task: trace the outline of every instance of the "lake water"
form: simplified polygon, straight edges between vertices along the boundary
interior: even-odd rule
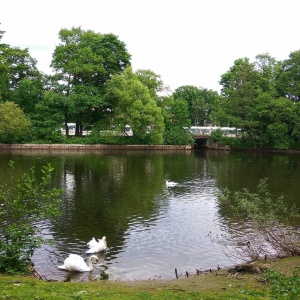
[[[27,172],[33,165],[37,169],[49,162],[54,167],[53,186],[64,189],[63,198],[63,215],[57,220],[37,223],[43,230],[43,235],[54,240],[54,245],[46,245],[36,251],[33,257],[36,270],[49,280],[92,280],[99,277],[101,270],[105,269],[109,280],[167,279],[176,277],[173,269],[177,268],[179,274],[220,267],[229,267],[240,261],[229,254],[216,238],[239,228],[231,220],[231,216],[225,211],[220,209],[216,194],[219,189],[227,187],[231,190],[239,190],[244,187],[254,192],[260,178],[269,177],[270,192],[276,197],[283,194],[288,204],[300,207],[299,193],[300,189],[300,155],[240,153],[204,151],[160,152],[126,151],[70,152],[28,152],[24,151],[0,152],[0,176],[6,176],[7,162],[14,159],[17,172]],[[101,267],[97,266],[91,273],[71,274],[57,269],[57,265],[61,265],[70,252],[86,258],[87,242],[93,237],[101,239],[105,234],[110,250],[106,255],[99,254]],[[178,183],[177,187],[167,188],[165,183],[167,179]]]

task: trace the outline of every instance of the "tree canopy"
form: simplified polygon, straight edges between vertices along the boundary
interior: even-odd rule
[[[248,58],[237,58],[227,72],[220,76],[221,93],[201,87],[187,85],[179,86],[173,93],[164,83],[160,75],[149,69],[139,69],[135,71],[131,68],[131,56],[126,48],[126,44],[113,34],[97,33],[91,30],[83,30],[78,26],[70,29],[61,29],[58,35],[61,42],[55,47],[51,64],[54,74],[48,75],[39,72],[36,66],[36,60],[30,56],[28,49],[23,49],[0,43],[0,103],[15,103],[30,124],[30,139],[41,142],[70,142],[68,134],[68,123],[76,123],[76,136],[82,137],[84,129],[93,130],[99,136],[104,131],[118,132],[120,137],[125,126],[131,126],[135,138],[132,142],[156,144],[161,143],[183,144],[192,142],[185,128],[193,125],[200,126],[211,125],[237,127],[242,133],[241,141],[252,144],[254,148],[269,148],[286,149],[299,143],[300,135],[299,101],[300,97],[300,50],[291,52],[287,60],[277,61],[268,53],[258,54],[253,62]],[[2,141],[26,140],[26,123],[22,134],[16,133],[14,140],[5,135],[0,137]],[[94,136],[93,141],[87,137],[84,141],[96,143],[101,141]],[[66,129],[66,138],[59,133],[62,127]],[[0,31],[1,41],[4,31]]]
[[[153,144],[159,144],[163,143],[163,117],[160,108],[156,105],[156,101],[152,97],[148,87],[143,84],[133,72],[131,67],[127,67],[122,74],[113,76],[111,80],[107,83],[106,92],[106,99],[112,103],[113,119],[115,124],[120,127],[123,127],[128,124],[132,128],[134,135],[140,139],[141,141]]]
[[[64,109],[65,125],[70,121],[76,122],[76,135],[82,135],[83,126],[101,118],[107,104],[103,98],[104,94],[105,83],[115,74],[120,74],[130,62],[130,54],[127,52],[125,44],[112,34],[102,34],[91,31],[85,31],[80,28],[73,28],[71,30],[65,29],[60,30],[59,35],[61,41],[60,45],[55,48],[51,65],[55,71],[55,75],[52,79],[56,84],[54,91],[58,94],[63,94],[63,98],[57,96],[58,101],[63,100],[64,104]],[[68,102],[63,99],[68,96]]]
[[[295,137],[298,136],[298,131],[294,131],[294,127],[298,125],[299,116],[293,103],[298,102],[296,84],[297,76],[292,76],[290,72],[295,69],[295,60],[291,59],[284,62],[277,62],[268,54],[257,55],[255,63],[251,63],[248,58],[240,59],[236,60],[231,68],[226,73],[221,76],[222,94],[220,111],[223,116],[223,122],[242,129],[245,137],[252,143],[255,148],[271,147],[278,149],[287,149],[293,141],[293,131]],[[297,56],[296,53],[291,53],[290,58]]]

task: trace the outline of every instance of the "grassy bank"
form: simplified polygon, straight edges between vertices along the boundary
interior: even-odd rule
[[[83,282],[46,282],[33,277],[10,276],[0,275],[0,299],[235,299],[298,299],[291,296],[299,291],[300,281],[299,277],[291,277],[294,271],[300,270],[300,256],[281,259],[261,262],[259,265],[277,271],[272,281],[266,281],[265,273],[233,273],[226,270],[222,270],[171,280],[158,280],[122,282],[105,281]],[[290,276],[284,279],[279,276]]]

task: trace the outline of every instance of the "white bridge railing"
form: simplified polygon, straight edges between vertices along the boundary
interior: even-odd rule
[[[210,136],[213,131],[220,130],[223,134],[223,135],[231,137],[236,137],[240,135],[242,130],[234,127],[227,127],[209,126],[193,126],[188,130],[195,136]]]

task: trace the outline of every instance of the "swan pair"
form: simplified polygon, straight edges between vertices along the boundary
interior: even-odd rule
[[[68,258],[66,258],[63,265],[57,267],[60,268],[58,269],[74,272],[88,272],[93,270],[93,263],[94,261],[98,262],[98,257],[95,255],[90,256],[88,260],[88,266],[82,257],[76,254],[70,254]],[[95,253],[106,251],[108,249],[107,245],[106,238],[104,235],[102,239],[98,239],[98,243],[93,236],[91,241],[86,244],[89,246],[89,250],[85,252],[90,254]]]

